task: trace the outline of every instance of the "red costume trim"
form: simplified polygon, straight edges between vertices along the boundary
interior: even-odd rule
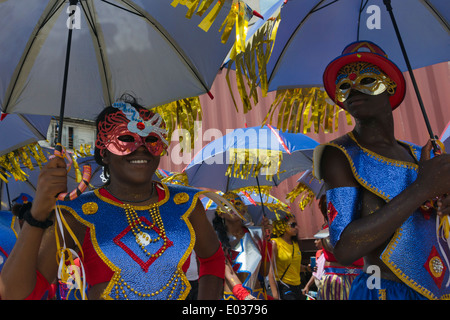
[[[199,278],[205,275],[213,275],[222,279],[225,279],[225,256],[222,248],[219,244],[219,247],[215,254],[207,258],[203,258],[197,257],[200,263],[199,270]]]

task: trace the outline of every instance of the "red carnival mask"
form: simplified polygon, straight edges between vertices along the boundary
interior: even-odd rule
[[[119,110],[115,113],[107,115],[104,121],[99,122],[96,147],[100,149],[101,156],[104,156],[104,150],[107,150],[116,155],[127,155],[133,152],[141,146],[145,146],[152,155],[157,156],[161,155],[163,151],[167,149],[169,143],[166,139],[167,133],[164,122],[160,115],[145,109],[138,112],[134,107],[127,103],[114,103],[113,106]]]

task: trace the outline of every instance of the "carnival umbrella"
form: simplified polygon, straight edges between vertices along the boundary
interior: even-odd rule
[[[262,218],[265,214],[269,219],[276,220],[285,217],[290,211],[289,206],[283,202],[276,198],[271,195],[262,194],[262,199],[259,193],[255,192],[239,191],[241,192],[237,192],[238,196],[242,199],[243,203],[248,207],[248,211],[251,216],[254,225],[261,225]],[[203,204],[208,218],[211,223],[214,217],[214,213],[217,209],[217,204],[210,199],[206,198],[202,198],[202,204]]]
[[[54,115],[93,120],[105,105],[110,105],[125,92],[131,91],[149,107],[157,106],[184,98],[195,96],[208,92],[217,73],[233,42],[222,43],[218,32],[205,32],[196,25],[202,17],[194,16],[191,21],[184,18],[185,9],[171,7],[171,0],[157,1],[146,1],[142,0],[128,1],[83,0],[79,1],[49,0],[43,1],[9,0],[0,2],[0,50],[2,54],[0,60],[0,104],[3,112]],[[223,9],[214,25],[220,25],[228,11]],[[231,1],[226,1],[224,7],[230,9]]]
[[[224,136],[209,143],[199,152],[183,171],[187,178],[190,186],[208,188],[225,192],[251,186],[276,186],[285,179],[295,174],[306,170],[312,166],[312,151],[318,143],[305,135],[282,132],[269,125],[261,127],[252,127],[233,130]]]
[[[47,132],[51,118],[50,116],[27,115],[11,114],[2,114],[0,122],[0,157],[8,153],[37,141],[46,140]]]
[[[415,0],[406,1],[395,0],[288,0],[281,10],[281,19],[271,57],[267,65],[267,91],[280,91],[288,89],[323,86],[322,75],[328,63],[341,54],[342,49],[350,43],[361,40],[374,42],[387,52],[390,60],[397,64],[400,70],[409,72],[430,136],[434,138],[412,70],[418,68],[450,60],[450,2],[446,0],[431,0],[427,1]]]

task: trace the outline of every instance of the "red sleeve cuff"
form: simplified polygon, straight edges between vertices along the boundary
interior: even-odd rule
[[[33,291],[25,300],[41,300],[45,293],[50,289],[50,285],[45,277],[38,271],[36,271],[36,282],[35,287]]]
[[[199,279],[204,275],[213,275],[223,279],[225,278],[225,258],[224,253],[220,244],[219,247],[215,254],[207,258],[202,258],[198,257],[199,263],[200,263],[199,270]]]

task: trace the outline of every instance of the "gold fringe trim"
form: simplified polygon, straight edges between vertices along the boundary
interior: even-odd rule
[[[220,27],[219,31],[223,33],[221,37],[221,42],[226,44],[234,27],[235,27],[236,31],[235,49],[238,53],[244,50],[246,37],[248,28],[248,22],[251,18],[253,14],[249,6],[243,0],[233,0],[230,11]],[[224,0],[217,0],[216,2],[213,0],[174,0],[171,4],[174,8],[179,5],[183,5],[187,7],[188,11],[185,18],[191,19],[195,12],[198,16],[203,16],[207,10],[212,8],[198,26],[207,33],[216,19],[225,2]]]
[[[192,97],[179,100],[153,108],[152,111],[159,113],[165,122],[168,133],[167,141],[170,141],[174,131],[177,129],[184,129],[179,131],[182,138],[180,142],[181,152],[185,151],[190,152],[194,147],[195,140],[197,127],[195,124],[196,121],[202,121],[202,109],[199,97]]]
[[[302,211],[305,210],[306,206],[312,204],[315,197],[315,196],[314,192],[306,185],[302,183],[298,183],[296,187],[286,195],[286,200],[290,201],[292,203],[295,201],[298,196],[302,195],[299,201],[299,207]]]
[[[233,102],[237,111],[239,111],[234,96],[229,75],[229,73],[234,62],[236,66],[236,82],[243,107],[243,112],[246,113],[252,109],[252,99],[255,106],[258,102],[258,94],[257,89],[260,85],[263,97],[267,96],[268,88],[268,81],[266,68],[272,52],[275,41],[276,35],[280,21],[280,15],[275,19],[270,19],[260,28],[256,32],[248,42],[244,50],[240,51],[233,47],[230,57],[226,78]]]
[[[174,184],[186,186],[189,186],[188,178],[186,174],[187,173],[181,172],[183,173],[174,173],[171,175],[167,177],[162,177],[157,171],[156,173],[158,177],[160,177],[162,183],[167,184]]]
[[[21,165],[22,165],[31,170],[34,170],[34,166],[32,160],[33,159],[35,160],[37,165],[41,168],[43,163],[48,162],[39,144],[35,142],[10,152],[0,157],[0,179],[7,183],[9,178],[13,177],[17,182],[17,180],[24,181],[28,178],[28,174],[27,174],[22,170]]]
[[[275,174],[279,177],[281,163],[283,159],[282,151],[276,150],[245,149],[234,148],[229,150],[229,164],[225,175],[231,177],[239,178],[244,180],[250,177],[256,177],[261,174],[265,176],[267,180],[271,180]]]
[[[263,123],[272,124],[275,111],[278,111],[277,127],[281,130],[296,133],[310,133],[314,124],[314,132],[317,133],[322,129],[324,133],[330,133],[338,129],[339,117],[340,112],[344,112],[348,125],[352,125],[352,119],[349,113],[335,104],[331,103],[331,100],[323,88],[314,87],[312,88],[302,88],[286,89],[277,91],[276,97],[269,110]]]

